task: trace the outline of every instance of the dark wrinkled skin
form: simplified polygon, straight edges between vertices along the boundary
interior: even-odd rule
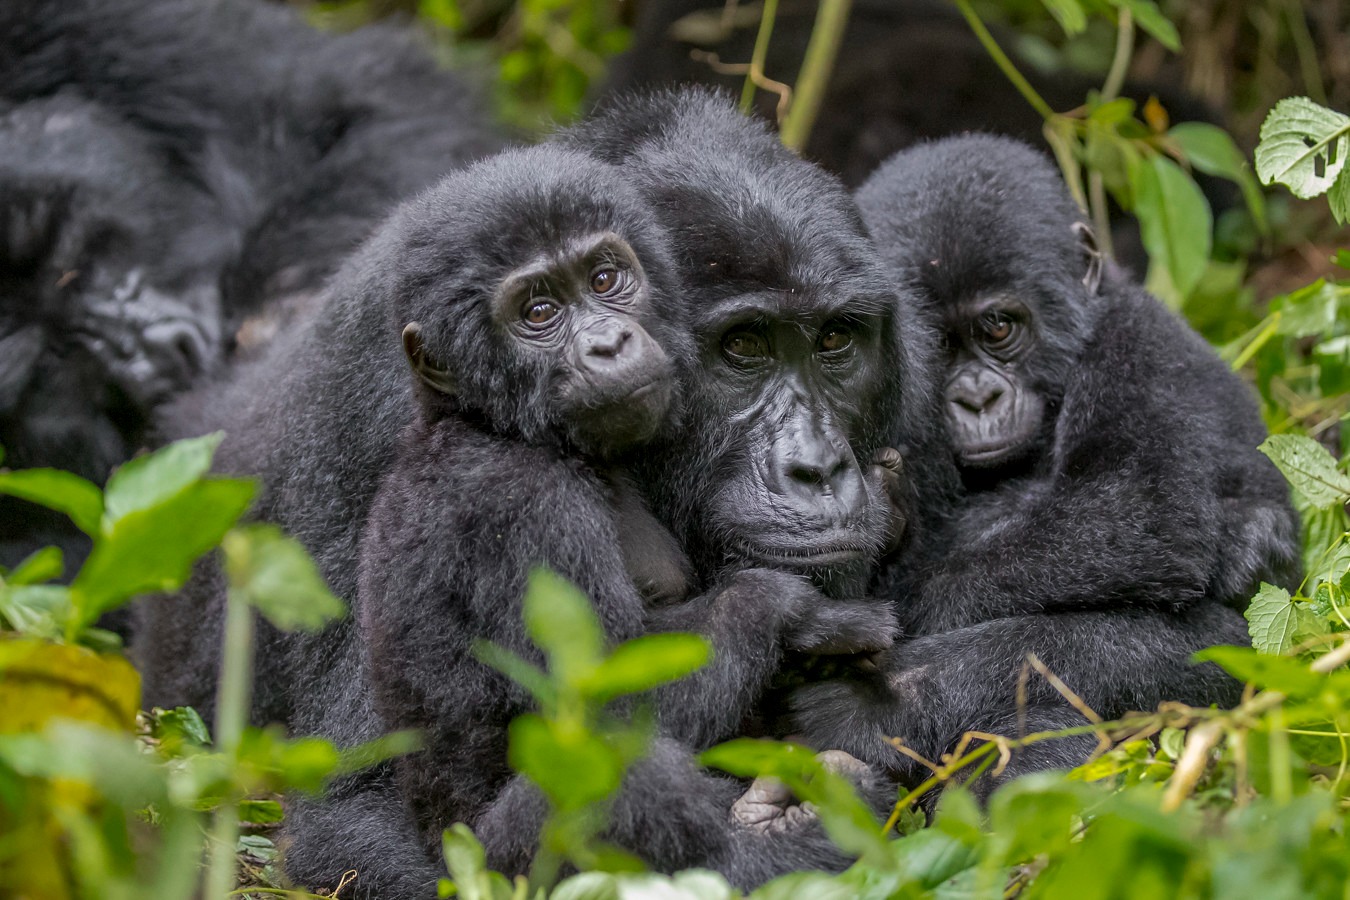
[[[1008,734],[1083,724],[1083,718],[1040,675],[1030,675],[1028,705],[1018,709],[1017,686],[1027,653],[1034,653],[1105,720],[1172,699],[1196,705],[1235,703],[1241,687],[1211,664],[1192,665],[1190,654],[1211,644],[1248,642],[1240,611],[1261,580],[1292,586],[1298,579],[1298,521],[1279,471],[1255,449],[1266,434],[1249,389],[1186,324],[1117,272],[1100,277],[1080,216],[1048,159],[1008,139],[971,135],[904,151],[880,169],[858,193],[859,206],[907,304],[915,304],[935,327],[934,342],[945,345],[949,464],[963,477],[964,492],[930,550],[887,570],[882,592],[894,599],[905,640],[883,657],[877,672],[804,687],[792,699],[796,727],[816,746],[841,748],[913,785],[929,772],[880,740],[893,735],[931,760],[952,749],[966,730]],[[1095,742],[1085,737],[1043,744],[1015,755],[1006,775],[1081,762]]]

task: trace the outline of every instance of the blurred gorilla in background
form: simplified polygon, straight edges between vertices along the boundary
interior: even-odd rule
[[[392,205],[463,162],[493,152],[503,144],[462,79],[439,69],[410,33],[379,26],[344,35],[323,34],[306,26],[293,11],[247,0],[7,0],[0,8],[0,350],[0,437],[9,465],[67,467],[100,484],[114,465],[156,439],[152,419],[161,402],[236,353],[259,345],[305,310],[317,287]],[[80,557],[83,540],[66,523],[18,501],[0,500],[0,565],[12,565],[34,547],[57,541]]]
[[[961,473],[966,493],[936,545],[940,551],[893,575],[889,590],[908,641],[894,645],[878,673],[809,686],[793,698],[796,725],[815,746],[844,749],[914,785],[930,772],[882,741],[892,735],[932,761],[951,750],[966,731],[1011,735],[1085,724],[1081,715],[1043,679],[1033,676],[1020,703],[1017,684],[1026,654],[1034,653],[1105,720],[1167,702],[1232,705],[1242,686],[1211,664],[1193,665],[1190,654],[1216,643],[1248,643],[1241,610],[1263,579],[1292,588],[1299,578],[1299,525],[1282,475],[1256,448],[1267,435],[1250,389],[1183,321],[1118,272],[1103,270],[1086,224],[1049,159],[1019,141],[978,134],[920,145],[887,161],[857,193],[860,210],[904,297],[938,320],[944,351],[943,399],[950,457]],[[1096,739],[1087,736],[1039,744],[1015,754],[1006,774],[1083,762]]]

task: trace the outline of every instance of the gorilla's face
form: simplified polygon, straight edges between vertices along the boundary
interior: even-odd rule
[[[949,434],[958,463],[967,468],[995,469],[1020,459],[1036,448],[1047,412],[1047,403],[1027,371],[1036,346],[1035,322],[1030,307],[1013,297],[995,294],[952,305],[946,325],[945,347],[949,356],[944,399]]]
[[[97,480],[137,449],[154,408],[212,364],[221,349],[216,279],[226,242],[205,194],[175,171],[175,166],[136,130],[75,98],[59,97],[14,108],[0,118],[0,289],[0,438],[10,466],[56,466]]]

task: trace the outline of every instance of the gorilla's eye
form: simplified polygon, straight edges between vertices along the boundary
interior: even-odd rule
[[[617,291],[623,284],[624,280],[620,271],[612,266],[604,266],[592,272],[590,284],[592,292],[599,296],[609,295]]]
[[[992,346],[998,346],[1005,345],[1012,337],[1016,326],[1012,319],[1000,312],[994,311],[980,316],[979,325],[986,343]]]
[[[534,299],[525,307],[522,318],[531,325],[543,325],[556,316],[561,310],[557,303],[548,299]]]
[[[842,325],[830,325],[825,328],[820,337],[818,345],[819,351],[823,353],[838,353],[850,347],[853,341],[853,334],[848,328]]]
[[[742,360],[760,358],[768,355],[768,350],[766,342],[761,336],[749,331],[739,330],[728,334],[723,338],[722,345],[724,353],[730,358]]]

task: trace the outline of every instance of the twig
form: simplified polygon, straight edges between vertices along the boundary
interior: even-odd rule
[[[748,76],[743,87],[740,104],[741,111],[748,114],[752,108],[756,84],[754,76],[764,74],[764,65],[776,18],[778,0],[765,0],[764,6],[753,52]]]
[[[799,152],[803,149],[810,135],[829,82],[848,21],[852,0],[821,0],[804,59],[796,84],[796,98],[782,124],[781,139],[786,146]]]

